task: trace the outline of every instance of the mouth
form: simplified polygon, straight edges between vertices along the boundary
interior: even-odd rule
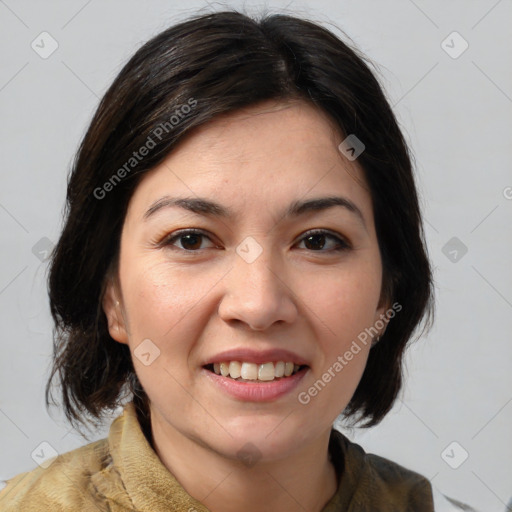
[[[250,362],[238,361],[224,361],[204,365],[203,368],[210,372],[235,381],[252,383],[259,382],[273,382],[285,380],[305,370],[309,369],[309,365],[297,364],[291,361],[270,361],[259,364]]]

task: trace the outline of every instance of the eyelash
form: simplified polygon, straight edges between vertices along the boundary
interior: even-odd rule
[[[338,247],[330,250],[310,250],[311,252],[320,253],[342,252],[351,249],[350,244],[345,240],[327,230],[319,229],[313,229],[303,234],[299,241],[300,242],[309,237],[319,235],[324,235],[328,238],[335,239],[338,243]],[[182,237],[190,234],[195,235],[200,235],[210,239],[207,233],[198,229],[185,229],[173,233],[164,239],[158,245],[161,247],[171,247],[175,241]],[[205,249],[190,250],[177,247],[173,247],[172,250],[176,249],[188,253],[197,253]]]

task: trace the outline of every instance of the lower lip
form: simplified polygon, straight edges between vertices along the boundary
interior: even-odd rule
[[[216,386],[228,394],[236,398],[244,401],[261,402],[267,402],[272,401],[293,391],[304,377],[309,368],[304,368],[291,376],[277,380],[264,382],[260,381],[246,382],[237,381],[228,377],[223,377],[203,368],[206,376],[212,380]]]

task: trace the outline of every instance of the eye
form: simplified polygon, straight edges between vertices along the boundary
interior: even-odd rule
[[[306,245],[306,249],[316,252],[321,252],[344,251],[351,248],[350,244],[341,238],[326,230],[312,230],[305,233],[301,239],[301,244],[303,241]],[[329,250],[323,250],[327,244],[326,243],[326,239],[330,239],[335,241],[334,246]]]
[[[177,240],[182,246],[176,248],[189,252],[196,252],[201,249],[201,238],[205,238],[209,239],[208,235],[202,231],[197,229],[188,229],[186,230],[182,230],[174,233],[170,236],[166,238],[161,242],[160,246],[172,246]]]
[[[306,232],[301,238],[300,243],[306,243],[306,249],[316,252],[331,252],[344,251],[351,248],[350,244],[338,236],[326,230],[317,229]],[[187,229],[173,233],[162,241],[159,245],[163,247],[172,246],[183,251],[190,252],[197,252],[205,248],[201,246],[203,237],[211,241],[210,237],[204,232],[198,229]],[[331,249],[323,250],[330,244],[325,241],[331,239]],[[176,246],[176,242],[179,242],[181,246]]]

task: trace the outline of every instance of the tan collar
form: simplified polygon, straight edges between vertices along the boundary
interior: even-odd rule
[[[100,494],[126,508],[144,512],[209,512],[205,506],[189,495],[163,464],[147,441],[141,429],[133,403],[125,405],[124,413],[112,423],[108,439],[111,460],[103,470],[92,477],[92,483]],[[337,430],[332,430],[329,445],[329,451],[339,479],[338,490],[321,512],[373,510],[372,506],[378,505],[378,510],[382,512],[398,510],[433,511],[430,485],[426,479],[392,462],[373,455],[367,455],[361,447],[351,442]]]

